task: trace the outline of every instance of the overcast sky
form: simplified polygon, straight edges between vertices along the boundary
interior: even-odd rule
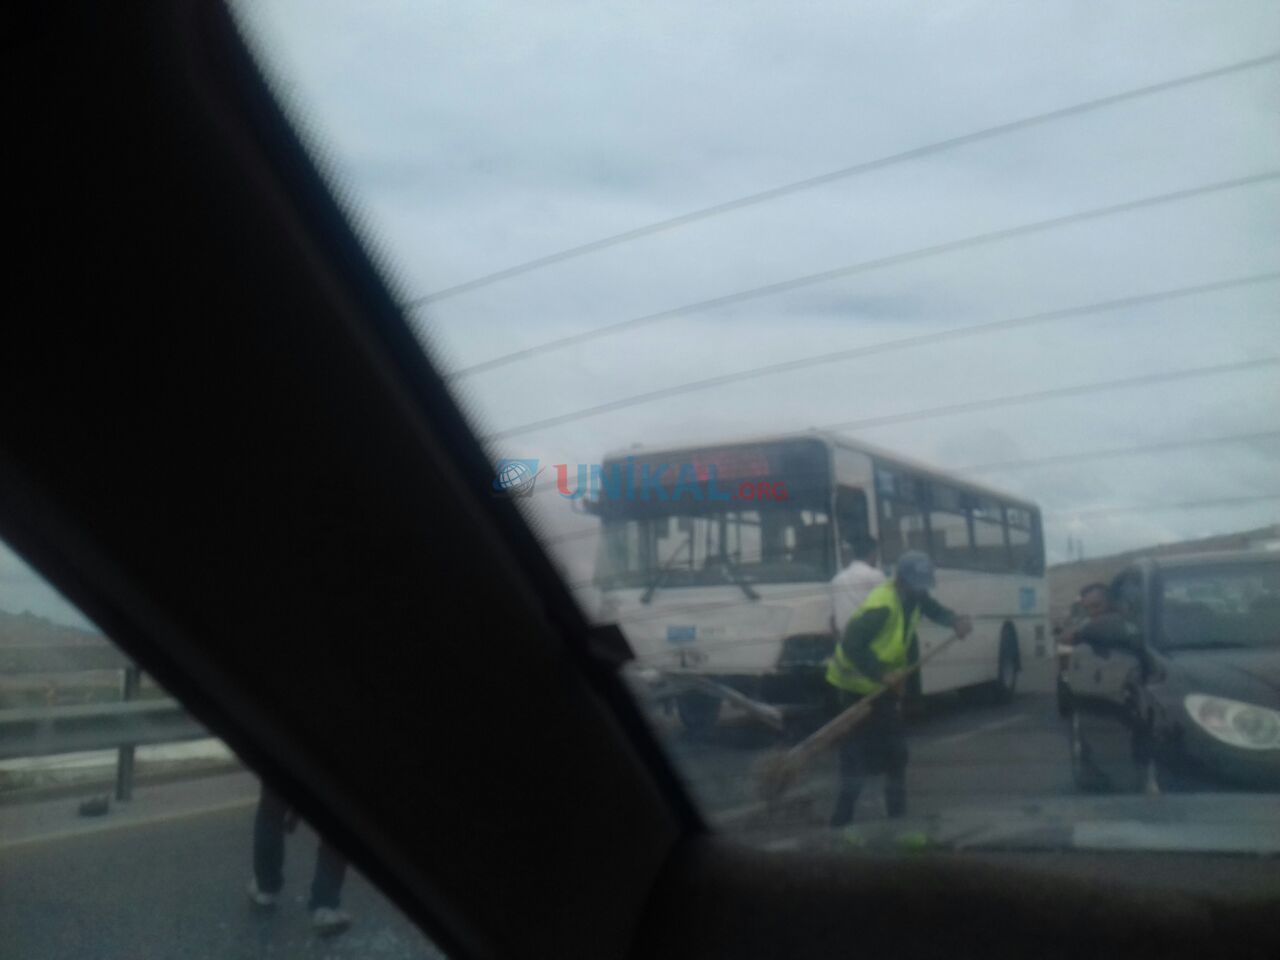
[[[556,251],[778,185],[1073,104],[1280,50],[1280,5],[1270,2],[749,3],[637,2],[448,3],[257,0],[239,6],[276,82],[397,290],[406,301]],[[445,369],[460,369],[527,346],[722,295],[1036,221],[1280,169],[1280,66],[1271,64],[913,160],[511,278],[422,307],[414,316],[431,353]],[[481,434],[713,375],[956,327],[1280,270],[1280,181],[1272,180],[890,266],[729,307],[699,310],[457,380],[459,396]],[[1269,282],[824,365],[651,403],[503,439],[493,455],[595,463],[610,449],[772,432],[1280,354],[1280,284]],[[1280,366],[861,429],[853,435],[945,468],[1275,429]],[[1273,439],[988,473],[982,479],[1042,503],[1051,559],[1061,559],[1072,531],[1091,555],[1277,522],[1280,501],[1204,509],[1089,516],[1100,509],[1280,493],[1280,441]],[[535,521],[552,534],[585,526],[557,498],[540,497]],[[575,578],[589,569],[589,543],[563,556]]]

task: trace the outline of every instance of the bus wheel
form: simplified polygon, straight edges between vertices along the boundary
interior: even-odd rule
[[[1019,668],[1016,633],[1010,624],[1006,624],[1002,630],[998,658],[996,678],[990,687],[993,701],[1000,704],[1007,704],[1013,700],[1016,690]]]
[[[714,727],[718,719],[721,703],[719,699],[697,692],[680,694],[676,701],[677,711],[683,726],[688,733],[695,736],[705,735]]]

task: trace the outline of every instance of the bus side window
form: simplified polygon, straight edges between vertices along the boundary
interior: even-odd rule
[[[1009,549],[1006,544],[1002,508],[996,502],[979,498],[975,500],[971,512],[973,527],[975,558],[974,564],[976,569],[986,572],[1000,573],[1012,571]]]
[[[1006,515],[1008,537],[1013,568],[1016,572],[1034,575],[1043,574],[1043,548],[1038,514],[1021,507],[1007,507],[1005,511]]]
[[[932,482],[930,495],[929,529],[934,563],[940,567],[966,569],[974,565],[968,516],[962,495],[955,488]]]

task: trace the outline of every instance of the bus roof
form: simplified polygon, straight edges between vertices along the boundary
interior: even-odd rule
[[[861,440],[850,438],[831,431],[812,429],[806,430],[757,435],[698,443],[682,443],[670,446],[654,446],[635,444],[628,448],[608,452],[604,458],[605,463],[621,460],[629,456],[692,452],[709,449],[791,441],[817,440],[831,447],[841,447],[888,461],[934,479],[945,481],[978,493],[986,494],[1005,502],[1035,510],[1040,510],[1035,502],[992,486],[970,480],[946,470]]]

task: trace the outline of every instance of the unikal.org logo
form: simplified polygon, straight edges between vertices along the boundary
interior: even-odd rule
[[[493,495],[513,498],[530,496],[533,492],[536,480],[540,472],[538,468],[539,459],[508,459],[499,459],[496,466],[496,474],[492,484]]]

